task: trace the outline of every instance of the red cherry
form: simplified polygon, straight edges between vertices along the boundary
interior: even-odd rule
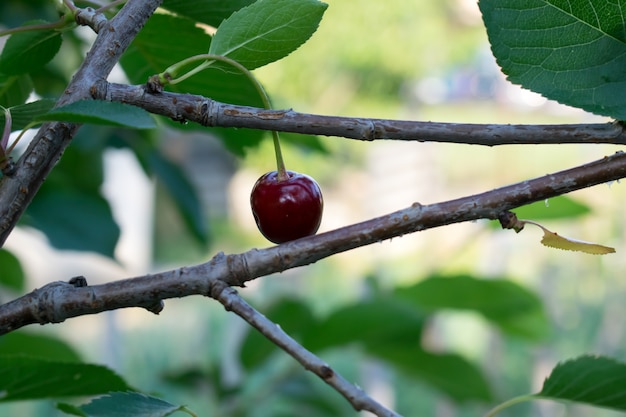
[[[288,179],[279,179],[277,171],[268,172],[259,178],[252,189],[250,201],[253,215],[260,232],[269,240],[274,243],[282,243],[315,234],[321,222],[323,207],[323,200],[320,188],[314,179],[306,175],[287,170]]]

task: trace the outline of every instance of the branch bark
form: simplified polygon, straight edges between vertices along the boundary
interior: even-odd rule
[[[4,243],[19,219],[51,170],[57,163],[79,126],[75,124],[65,123],[46,123],[39,130],[25,152],[15,164],[11,175],[4,175],[0,181],[0,247]],[[123,53],[147,20],[160,4],[162,0],[130,0],[111,21],[106,22],[93,16],[92,20],[98,22],[98,35],[87,57],[73,77],[64,94],[57,102],[57,106],[90,97],[92,87],[99,83],[106,83],[106,78]]]
[[[212,297],[237,314],[344,396],[358,410],[367,410],[379,416],[398,416],[339,375],[329,366],[299,344],[244,301],[231,286],[245,286],[246,282],[259,277],[312,263],[337,253],[417,231],[455,223],[480,219],[497,219],[499,214],[516,207],[580,189],[626,177],[626,154],[618,154],[575,168],[468,197],[424,206],[419,204],[364,222],[270,248],[229,255],[219,254],[204,264],[93,286],[77,285],[75,278],[67,282],[53,282],[0,307],[0,335],[30,324],[60,323],[69,318],[121,308],[140,307],[157,314],[163,309],[163,299],[199,294]],[[190,120],[205,126],[249,128],[342,137],[370,141],[381,139],[446,142],[491,146],[509,144],[599,143],[626,144],[626,136],[622,125],[618,123],[574,125],[505,125],[440,123],[327,116],[299,113],[292,110],[268,110],[222,103],[197,95],[154,92],[144,86],[129,86],[107,83],[106,78],[134,37],[162,0],[130,0],[110,22],[91,10],[77,16],[80,22],[90,25],[98,34],[87,58],[72,79],[57,106],[89,97],[133,104],[152,112],[180,121]],[[68,123],[48,123],[43,125],[12,171],[0,180],[0,246],[1,246],[80,126]]]
[[[212,297],[221,303],[226,309],[238,315],[272,342],[298,361],[305,369],[312,372],[342,395],[358,411],[369,411],[380,417],[400,417],[400,415],[378,403],[364,391],[350,382],[315,355],[306,349],[286,333],[278,326],[264,316],[247,303],[234,289],[222,282],[213,286]]]
[[[160,310],[160,300],[197,294],[208,295],[214,294],[214,285],[245,286],[246,282],[262,276],[313,263],[334,254],[406,234],[450,224],[481,219],[497,219],[499,214],[517,207],[595,185],[626,178],[626,153],[619,152],[611,156],[574,168],[467,197],[428,205],[414,204],[410,207],[360,223],[264,249],[253,249],[244,253],[227,255],[219,253],[206,263],[99,285],[80,287],[61,282],[54,282],[12,301],[0,306],[0,335],[30,324],[58,323],[72,317],[127,307],[142,307],[156,313]]]
[[[52,282],[0,307],[0,336],[30,324],[60,323],[69,318],[121,308],[140,307],[157,314],[163,309],[163,299],[199,294],[212,297],[237,314],[344,396],[358,410],[367,410],[379,416],[397,416],[341,376],[244,301],[231,286],[241,286],[255,278],[309,264],[341,252],[413,232],[455,223],[480,219],[497,219],[499,214],[520,206],[580,189],[626,177],[626,154],[618,154],[575,168],[468,197],[424,206],[418,204],[371,220],[277,246],[230,255],[219,253],[207,263],[93,286],[76,279],[65,282]],[[106,78],[134,37],[161,2],[157,0],[130,0],[110,23],[92,9],[76,16],[79,21],[92,27],[99,34],[88,55],[56,106],[87,98],[125,102],[179,121],[192,121],[205,126],[249,128],[342,137],[370,141],[381,139],[446,142],[491,146],[507,144],[602,143],[625,144],[626,138],[622,124],[550,125],[541,126],[441,123],[325,116],[299,113],[292,110],[268,110],[222,103],[197,95],[154,92],[147,86],[130,86],[107,83]],[[5,175],[0,182],[0,247],[35,194],[68,145],[79,125],[66,123],[44,124],[10,175]]]
[[[621,123],[576,124],[552,125],[512,125],[445,123],[314,115],[287,110],[270,110],[223,103],[198,95],[163,92],[153,92],[145,85],[131,86],[111,83],[99,85],[97,89],[92,90],[94,98],[122,102],[140,107],[152,113],[161,115],[180,122],[192,121],[204,126],[246,128],[341,137],[369,141],[384,139],[430,142],[442,142],[490,146],[518,144],[546,144],[583,143],[626,144],[626,133]]]

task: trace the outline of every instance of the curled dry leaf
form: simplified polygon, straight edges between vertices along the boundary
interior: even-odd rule
[[[600,255],[612,253],[616,252],[614,248],[598,244],[587,242],[565,237],[551,231],[537,223],[525,220],[525,223],[536,225],[542,229],[544,233],[541,243],[545,246],[558,249],[582,252],[590,254]]]

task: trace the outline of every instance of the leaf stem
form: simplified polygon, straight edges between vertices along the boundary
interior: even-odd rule
[[[96,8],[96,12],[101,13],[112,9],[113,8],[119,6],[117,5],[122,5],[126,3],[128,1],[126,0],[116,0],[108,4],[97,9]]]
[[[0,141],[0,170],[4,171],[5,168],[9,165],[10,161],[8,155],[11,153],[6,151],[7,146],[11,131],[12,121],[10,110],[2,106],[0,106],[4,112],[5,116],[5,123],[4,127]]]
[[[73,13],[75,15],[78,10],[73,1],[69,0],[63,0],[62,3],[62,5],[59,5],[59,9],[61,9],[64,7],[63,6]]]
[[[193,417],[199,417],[193,411],[188,408],[184,406],[183,406],[177,410],[188,414]]]
[[[238,70],[251,81],[262,100],[264,108],[268,110],[272,109],[271,103],[268,94],[255,76],[245,66],[234,60],[225,56],[209,54],[202,54],[190,57],[168,67],[164,72],[158,75],[159,80],[163,85],[170,84],[176,84],[205,69],[217,62],[222,62]],[[272,130],[273,141],[278,173],[277,180],[282,181],[288,179],[288,177],[280,144],[278,131]],[[178,72],[186,66],[197,61],[203,61],[201,64],[177,78],[175,78]]]
[[[35,126],[39,125],[41,123],[39,122],[31,122],[22,129],[22,130],[16,138],[7,149],[6,151],[7,155],[11,153],[14,149],[17,144],[18,143],[25,133],[27,131]]]
[[[0,105],[5,115],[5,123],[2,135],[0,141],[0,147],[2,151],[6,150],[8,144],[8,140],[10,135],[12,123],[12,119],[10,110]]]
[[[535,396],[531,394],[526,395],[518,396],[504,402],[498,405],[489,411],[484,417],[495,417],[497,413],[507,408],[512,406],[526,401],[530,401],[535,399]]]
[[[22,32],[23,32],[52,29],[58,29],[64,27],[66,24],[66,18],[62,18],[54,23],[39,24],[17,27],[1,31],[0,32],[0,37]]]

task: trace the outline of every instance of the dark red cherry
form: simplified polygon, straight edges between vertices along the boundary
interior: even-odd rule
[[[315,234],[319,227],[321,221],[323,209],[323,200],[320,188],[314,179],[306,175],[287,170],[286,173],[288,178],[279,180],[277,171],[268,172],[259,178],[252,189],[250,201],[253,214],[257,225],[262,234],[270,241],[276,243],[282,243]]]

